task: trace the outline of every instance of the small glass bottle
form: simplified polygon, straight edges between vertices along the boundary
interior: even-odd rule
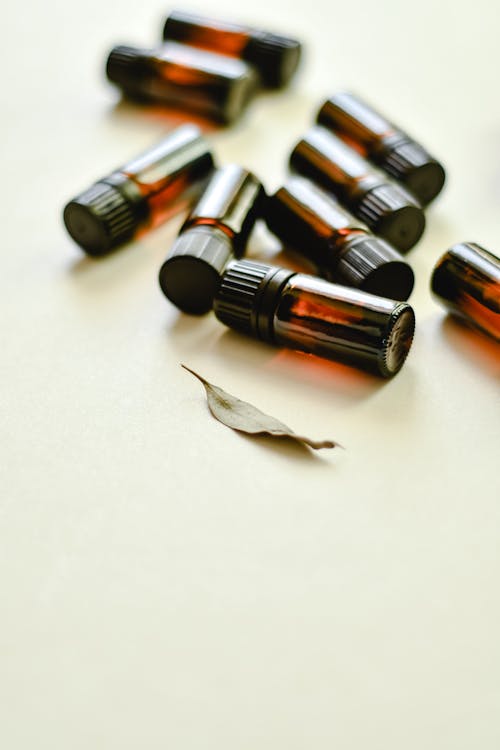
[[[431,289],[438,299],[453,313],[481,330],[500,342],[500,259],[482,247],[474,243],[460,243],[451,247],[440,259],[434,269],[431,280]]]
[[[170,13],[164,25],[163,36],[165,40],[172,40],[243,59],[255,67],[259,74],[263,85],[272,88],[283,87],[288,83],[298,66],[301,54],[301,43],[295,39],[240,25],[201,16],[179,10],[175,10]]]
[[[208,143],[195,125],[187,124],[172,131],[157,144],[123,166],[97,181],[89,188],[71,200],[65,207],[63,216],[65,225],[72,238],[90,255],[100,256],[159,224],[193,203],[201,193],[214,166],[213,158]]]
[[[245,260],[229,262],[214,300],[214,310],[217,318],[227,326],[273,344],[299,350],[364,369],[384,377],[391,377],[401,369],[411,345],[414,331],[414,311],[407,303],[393,301],[351,288],[340,286],[312,276],[277,267]]]
[[[173,42],[167,42],[157,49],[147,49],[124,46],[116,46],[109,55],[106,70],[108,79],[121,88],[124,94],[132,98],[159,103],[171,107],[189,110],[211,119],[229,123],[239,117],[256,89],[259,77],[244,61]]]
[[[445,169],[426,149],[372,108],[358,96],[347,92],[342,92],[335,95],[325,102],[319,111],[317,118],[318,123],[334,131],[360,152],[397,180],[403,183],[417,198],[422,206],[427,206],[442,190],[445,180]]]
[[[267,202],[265,216],[267,225],[281,240],[315,263],[319,273],[330,281],[358,288],[371,293],[397,300],[407,300],[413,288],[414,276],[412,269],[396,251],[385,241],[372,235],[366,227],[344,210],[336,200],[305,178],[293,175]]]
[[[412,248],[420,238],[425,228],[425,218],[422,209],[408,192],[379,173],[357,153],[345,143],[323,127],[316,126],[311,128],[293,150],[290,159],[290,167],[295,171],[309,178],[330,192],[357,217],[369,226],[372,231],[385,239],[400,251],[405,252]]]
[[[237,165],[229,164],[218,169],[213,175],[199,201],[184,223],[169,255],[159,271],[160,287],[169,300],[184,312],[197,315],[205,314],[212,309],[213,299],[225,266],[232,257],[239,257],[244,253],[248,239],[256,221],[262,214],[265,193],[262,184],[252,173]]]

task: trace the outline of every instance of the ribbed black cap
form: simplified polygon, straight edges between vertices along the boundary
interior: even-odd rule
[[[267,341],[273,341],[273,335],[272,328],[274,311],[279,294],[283,286],[290,277],[294,275],[294,271],[252,261],[230,261],[224,273],[214,301],[214,311],[217,318],[226,325],[241,332],[258,337]]]
[[[333,273],[330,276],[331,280],[344,285],[358,288],[376,295],[396,300],[408,300],[414,285],[414,274],[412,269],[394,249],[386,242],[379,238],[362,234],[349,241]]]
[[[248,42],[243,51],[243,57],[258,69],[263,86],[274,88],[279,88],[287,85],[297,68],[301,57],[301,45],[298,40],[275,34],[266,32],[253,31]]]
[[[423,211],[412,196],[400,186],[391,183],[387,183],[376,187],[366,193],[357,206],[356,213],[372,230],[402,252],[407,252],[418,242],[425,228],[425,217]]]
[[[174,244],[170,255],[161,267],[159,274],[160,287],[169,300],[186,314],[201,315],[209,312],[212,308],[214,296],[219,286],[223,269],[232,256],[233,247],[230,239],[225,233],[214,227],[198,226],[181,233]]]
[[[131,239],[138,224],[139,219],[136,206],[117,188],[104,182],[98,182],[69,202],[64,209],[63,217],[66,228],[73,239],[89,254],[95,256],[103,255],[115,247]]]
[[[137,94],[141,93],[145,75],[147,75],[147,57],[151,54],[151,50],[122,45],[113,48],[109,54],[106,65],[106,74],[109,80],[121,88],[128,93]]]
[[[441,191],[445,182],[445,171],[442,165],[429,154],[427,150],[411,139],[398,144],[387,150],[379,162],[381,167],[399,181],[403,182],[408,189],[414,194],[423,206],[429,204]]]

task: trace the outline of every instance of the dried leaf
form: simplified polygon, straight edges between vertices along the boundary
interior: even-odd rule
[[[264,413],[252,405],[229,394],[222,389],[210,383],[197,373],[184,365],[180,365],[197,378],[205,387],[208,405],[211,413],[218,421],[235,430],[252,435],[267,435],[275,437],[286,437],[307,445],[313,449],[341,447],[339,443],[329,440],[315,441],[303,436],[297,435],[284,424],[276,419]]]

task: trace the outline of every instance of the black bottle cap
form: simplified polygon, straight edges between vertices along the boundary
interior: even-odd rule
[[[294,271],[252,261],[235,261],[229,263],[224,273],[214,300],[214,311],[217,318],[226,325],[241,332],[252,335],[267,341],[273,341],[273,334],[272,329],[274,312],[281,289],[289,278],[294,275]]]
[[[366,193],[358,204],[356,213],[375,233],[381,236],[400,251],[405,252],[409,250],[418,242],[425,228],[425,217],[423,211],[409,193],[400,186],[390,183],[386,183],[370,190]]]
[[[102,182],[98,182],[69,202],[64,209],[63,217],[66,228],[73,239],[89,254],[95,256],[100,256],[132,238],[138,219],[137,207],[115,186]]]
[[[236,164],[227,164],[216,170],[212,175],[204,191],[185,222],[182,231],[191,226],[205,224],[224,227],[232,239],[234,252],[237,257],[243,254],[250,234],[257,219],[261,216],[265,199],[265,192],[263,186],[254,174]]]
[[[141,95],[145,79],[148,74],[148,58],[151,54],[150,50],[123,45],[119,45],[114,47],[109,54],[106,65],[106,73],[108,80],[119,86],[127,93],[134,95]]]
[[[380,166],[398,180],[404,183],[407,188],[414,194],[423,206],[428,205],[441,191],[445,182],[445,171],[442,165],[427,152],[428,151],[412,140],[406,140],[385,151],[380,162]]]
[[[171,253],[160,269],[159,276],[160,287],[167,298],[183,312],[194,315],[201,315],[211,311],[214,296],[218,288],[223,270],[229,259],[233,257],[231,240],[225,233],[215,227],[205,226],[197,226],[181,233],[175,242]]]
[[[270,88],[279,88],[287,85],[298,67],[301,55],[301,45],[298,40],[275,34],[266,32],[253,31],[243,53],[243,57],[258,69],[263,85]]]
[[[403,301],[408,299],[413,289],[414,283],[414,274],[412,269],[394,249],[382,239],[365,234],[359,234],[349,241],[336,266],[332,272],[327,275],[330,280],[348,286],[356,287],[373,294],[391,299]]]

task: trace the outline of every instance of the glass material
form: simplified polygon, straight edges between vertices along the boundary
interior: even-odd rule
[[[316,264],[319,275],[338,283],[359,288],[372,293],[398,300],[407,300],[414,286],[414,273],[399,253],[383,240],[372,235],[365,225],[342,208],[336,200],[310,181],[300,176],[291,176],[277,192],[268,199],[265,218],[268,226],[282,241]]]
[[[400,186],[390,181],[343,141],[325,128],[317,126],[310,129],[293,150],[290,159],[290,165],[293,170],[309,178],[331,193],[356,216],[400,251],[405,252],[412,248],[420,238],[425,227],[425,218],[422,210],[413,197]]]
[[[213,159],[207,149],[207,144],[195,125],[185,125],[177,129],[159,143],[122,167],[118,172],[128,178],[148,205],[148,213],[142,229],[147,230],[157,226],[175,214],[189,207],[199,196],[213,167]]]
[[[412,342],[414,329],[414,315],[410,306],[337,285],[303,274],[296,274],[288,282],[282,291],[274,317],[274,335],[276,343],[363,368],[377,371],[385,376],[391,376],[398,372],[405,360]]]
[[[425,206],[437,196],[443,187],[445,180],[445,172],[441,164],[437,161],[417,142],[371,107],[359,97],[347,92],[341,92],[328,99],[319,111],[317,120],[322,125],[335,132],[362,155],[378,165],[394,178],[402,182],[418,199],[421,204]]]
[[[226,263],[234,256],[238,257],[244,253],[248,239],[257,219],[261,215],[264,193],[262,185],[254,175],[238,165],[228,164],[215,171],[200,199],[184,223],[168,257],[160,269],[159,276],[160,287],[167,298],[180,309],[186,313],[199,315],[207,313],[212,307],[213,299]]]
[[[165,22],[163,33],[163,39],[177,41],[183,43],[233,56],[240,57],[249,41],[252,30],[245,26],[178,10],[174,10],[169,15]]]
[[[252,64],[258,72],[262,85],[273,88],[285,86],[293,75],[299,63],[301,52],[301,45],[296,39],[225,21],[176,10],[166,18],[163,34],[165,40],[171,40],[227,55],[241,58]]]
[[[432,290],[439,300],[453,313],[481,330],[500,342],[500,259],[475,243],[462,243],[454,246],[439,260],[434,270],[431,281]]]
[[[298,350],[368,370],[384,377],[392,377],[402,367],[412,343],[415,322],[413,310],[407,303],[394,301],[354,289],[330,283],[316,277],[249,260],[232,260],[226,267],[214,300],[214,312],[220,321],[231,328],[276,345]]]
[[[321,127],[315,127],[310,129],[304,137],[297,145],[291,154],[290,161],[292,168],[319,183],[332,192],[343,202],[350,207],[354,207],[366,192],[380,184],[382,179],[375,175],[368,163],[336,136]]]
[[[258,77],[251,67],[241,60],[173,42],[167,42],[158,49],[141,49],[130,47],[116,47],[110,53],[107,64],[107,73],[109,80],[116,84],[129,96],[162,104],[170,107],[190,110],[208,118],[225,122],[232,122],[240,115],[256,89]]]
[[[202,225],[215,226],[228,235],[234,243],[235,254],[239,255],[244,251],[249,235],[262,211],[264,196],[264,190],[259,180],[250,172],[235,164],[227,164],[217,170],[212,176],[209,183],[191,212],[184,225],[182,231],[194,225]]]
[[[103,177],[68,203],[64,210],[64,222],[72,238],[90,255],[101,255],[158,225],[179,211],[188,207],[198,198],[213,168],[213,160],[208,144],[195,125],[184,125],[172,131],[160,142],[120,168]]]
[[[365,156],[375,152],[382,142],[398,136],[398,130],[386,119],[359,98],[349,93],[341,92],[325,103],[318,116],[318,121],[340,133],[356,148]]]

